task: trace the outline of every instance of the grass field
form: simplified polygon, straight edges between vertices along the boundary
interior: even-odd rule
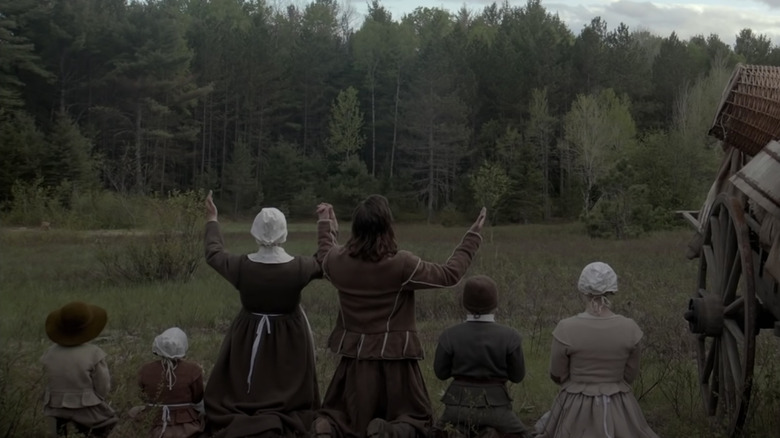
[[[491,275],[500,285],[499,321],[514,327],[523,334],[528,374],[523,382],[511,387],[516,410],[529,427],[549,408],[557,390],[547,375],[550,333],[558,320],[583,310],[574,286],[584,264],[597,260],[609,263],[618,273],[620,290],[613,301],[615,311],[635,319],[645,332],[641,378],[633,385],[649,423],[661,437],[716,437],[701,407],[691,338],[682,315],[695,285],[697,262],[684,259],[686,245],[692,234],[686,230],[664,232],[629,241],[592,240],[584,235],[578,225],[492,227],[483,233],[485,241],[469,273]],[[107,352],[113,382],[111,404],[122,414],[139,401],[134,384],[139,365],[153,359],[150,346],[154,336],[170,326],[180,326],[190,337],[189,358],[201,364],[208,376],[225,330],[240,307],[238,296],[224,280],[202,263],[191,282],[131,284],[114,281],[102,272],[99,258],[105,248],[138,238],[133,234],[0,229],[0,436],[42,436],[44,420],[41,414],[42,372],[37,360],[50,343],[43,330],[46,313],[72,300],[83,300],[105,307],[110,318],[106,329],[95,342]],[[433,376],[432,359],[436,339],[441,330],[465,317],[457,302],[458,287],[446,290],[418,292],[418,328],[428,359],[420,363],[437,413],[443,408],[438,399],[446,384]],[[779,436],[780,379],[777,375],[778,341],[769,333],[761,333],[757,350],[756,389],[752,402],[751,437]],[[318,375],[323,394],[335,367],[335,357],[323,347],[337,312],[336,291],[327,281],[315,281],[303,293],[303,303],[313,327],[319,353]],[[402,224],[397,230],[400,246],[432,261],[444,261],[465,229]],[[314,224],[293,224],[286,248],[291,254],[312,254],[316,248]],[[233,252],[249,252],[255,246],[248,234],[249,223],[224,224],[227,247]],[[117,436],[131,436],[125,423],[117,431]]]

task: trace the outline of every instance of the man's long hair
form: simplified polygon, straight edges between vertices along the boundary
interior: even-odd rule
[[[358,204],[352,215],[352,234],[346,245],[350,256],[371,262],[377,262],[388,256],[395,255],[398,251],[392,226],[392,213],[387,199],[380,195],[371,195]]]

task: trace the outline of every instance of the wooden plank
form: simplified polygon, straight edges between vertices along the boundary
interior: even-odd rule
[[[697,231],[701,229],[701,225],[697,218],[693,215],[698,215],[699,211],[686,211],[680,210],[674,213],[679,214],[693,226]]]
[[[771,140],[756,156],[734,175],[729,179],[736,187],[772,215],[780,218],[780,143]]]

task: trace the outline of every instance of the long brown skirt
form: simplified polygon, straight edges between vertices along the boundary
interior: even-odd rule
[[[342,357],[323,400],[323,409],[317,414],[328,418],[337,436],[346,438],[365,437],[368,424],[373,418],[381,418],[393,423],[405,423],[411,426],[418,436],[427,436],[432,426],[432,407],[424,381],[417,360],[357,360],[353,358]]]
[[[205,388],[204,398],[207,421],[207,432],[209,436],[229,438],[257,436],[266,433],[290,437],[307,433],[314,419],[315,411],[321,406],[316,376],[314,351],[308,324],[299,308],[292,314],[269,317],[270,334],[265,326],[256,354],[250,385],[247,381],[255,336],[262,318],[243,309],[234,320],[224,340],[218,357]]]

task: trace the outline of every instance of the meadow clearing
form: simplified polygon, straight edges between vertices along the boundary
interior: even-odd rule
[[[582,311],[575,284],[583,265],[596,260],[607,262],[618,272],[620,290],[613,301],[615,311],[635,319],[645,332],[641,376],[633,386],[650,424],[661,437],[718,437],[702,411],[691,337],[682,316],[694,287],[699,262],[686,260],[684,254],[692,232],[686,229],[654,233],[632,241],[595,240],[585,236],[579,224],[492,227],[483,230],[484,242],[469,274],[490,274],[500,286],[498,321],[516,328],[523,334],[527,373],[524,382],[511,386],[515,409],[529,427],[550,407],[557,387],[549,380],[547,369],[551,332],[558,320]],[[105,307],[110,318],[105,331],[95,342],[107,352],[113,385],[110,402],[122,416],[139,401],[135,383],[138,366],[152,359],[151,344],[153,337],[170,326],[179,326],[190,336],[189,358],[203,365],[206,379],[217,354],[223,334],[241,305],[231,286],[202,262],[187,283],[133,283],[109,277],[99,260],[107,247],[120,249],[139,236],[131,233],[98,233],[89,231],[0,229],[0,437],[43,436],[44,418],[41,413],[42,372],[37,360],[50,343],[43,330],[47,313],[72,300],[83,300]],[[748,434],[757,437],[780,436],[780,380],[778,363],[780,343],[771,333],[760,333],[756,353],[756,379]],[[437,414],[442,408],[439,398],[447,383],[436,380],[431,366],[436,339],[443,328],[461,320],[465,316],[458,303],[459,287],[417,293],[418,328],[428,357],[420,364]],[[318,354],[318,378],[323,395],[337,360],[324,346],[338,309],[335,289],[324,280],[313,282],[304,292],[302,302],[314,330]],[[400,245],[426,259],[444,262],[466,228],[402,224],[396,228]],[[291,224],[286,250],[292,254],[312,254],[315,249],[315,228],[314,224]],[[255,246],[248,233],[250,223],[223,223],[227,247],[233,252],[249,252]],[[135,436],[125,418],[112,436]]]

